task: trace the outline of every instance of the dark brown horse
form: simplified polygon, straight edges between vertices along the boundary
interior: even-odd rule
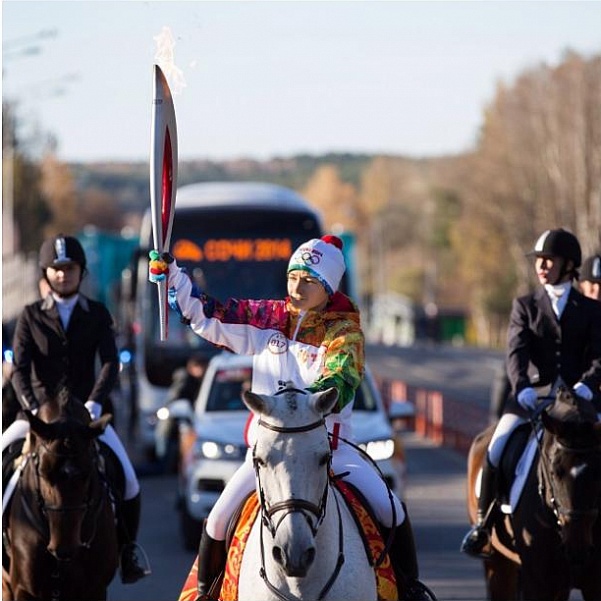
[[[31,428],[29,446],[23,457],[25,463],[8,512],[8,527],[4,527],[8,545],[9,567],[3,570],[3,600],[98,601],[106,599],[107,589],[115,574],[118,564],[118,549],[113,510],[107,486],[99,468],[100,457],[95,439],[104,431],[110,416],[106,416],[92,422],[83,404],[64,395],[42,405],[37,416],[27,413]]]
[[[538,453],[525,485],[521,498],[511,517],[497,512],[493,532],[493,557],[483,560],[489,595],[493,601],[522,599],[548,601],[568,600],[571,589],[580,589],[585,601],[601,599],[601,426],[591,403],[562,390],[553,404],[540,413],[539,425],[544,429]],[[476,515],[475,481],[493,431],[490,427],[474,439],[468,459],[468,513],[473,523]]]

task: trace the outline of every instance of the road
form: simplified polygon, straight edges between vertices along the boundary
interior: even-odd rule
[[[491,385],[503,363],[503,352],[484,349],[456,347],[421,343],[410,347],[388,347],[381,345],[367,345],[366,350],[367,359],[373,371],[383,378],[391,380],[402,380],[412,387],[442,391],[445,396],[458,401],[464,401],[487,410],[489,405]]]
[[[465,458],[456,452],[438,447],[412,433],[404,433],[408,461],[408,488],[406,498],[416,537],[422,579],[436,594],[440,600],[481,600],[485,598],[485,591],[479,562],[459,554],[458,547],[467,527],[465,504]],[[135,585],[122,585],[117,578],[111,587],[109,599],[113,601],[175,601],[195,555],[183,550],[175,505],[175,477],[153,475],[141,476],[143,510],[140,540],[152,563],[153,574]]]

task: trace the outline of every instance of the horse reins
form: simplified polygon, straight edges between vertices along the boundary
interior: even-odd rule
[[[303,499],[291,499],[273,504],[268,509],[260,479],[260,469],[255,456],[255,447],[253,451],[253,464],[257,479],[262,522],[274,538],[279,526],[284,518],[290,513],[299,512],[304,515],[314,536],[325,517],[330,481],[328,477],[319,505]],[[342,519],[338,497],[334,495],[337,510],[339,538],[339,550],[336,566],[333,573],[320,592],[317,601],[321,601],[335,582],[344,563],[344,547]],[[325,418],[321,419],[303,426],[291,427],[282,427],[265,421],[260,417],[257,425],[278,433],[293,434],[307,432],[320,427],[325,427]],[[271,592],[283,601],[297,600],[295,596],[289,597],[280,592],[268,579],[265,568],[265,559],[263,533],[263,528],[260,528],[261,569],[259,574]],[[279,511],[285,512],[275,526],[273,523],[272,516]],[[305,512],[311,512],[317,519],[314,525]],[[304,391],[285,389],[278,393],[294,391],[306,394]],[[328,475],[330,471],[331,457],[330,453],[327,470]]]

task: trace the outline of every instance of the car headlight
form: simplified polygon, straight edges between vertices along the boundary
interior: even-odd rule
[[[382,440],[370,441],[366,443],[361,443],[359,446],[375,461],[390,459],[394,453],[394,441],[391,439],[384,439]]]
[[[170,416],[170,412],[168,407],[164,406],[160,408],[159,408],[156,413],[156,417],[161,421],[167,420]]]
[[[214,460],[218,459],[233,460],[243,460],[246,452],[246,447],[239,445],[208,440],[197,440],[194,446],[193,455],[195,459],[205,459]]]

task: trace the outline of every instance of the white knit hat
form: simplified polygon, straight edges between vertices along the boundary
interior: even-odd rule
[[[324,286],[330,296],[337,290],[345,270],[345,263],[342,251],[343,245],[342,240],[335,236],[328,235],[318,239],[312,239],[300,245],[292,255],[288,267],[288,271],[301,270],[308,272],[319,280]]]

